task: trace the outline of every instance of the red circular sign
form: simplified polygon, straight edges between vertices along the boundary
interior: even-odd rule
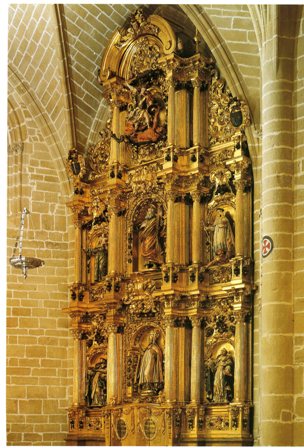
[[[272,251],[274,246],[272,238],[268,236],[264,236],[262,240],[262,257],[264,258],[268,256],[271,252]]]

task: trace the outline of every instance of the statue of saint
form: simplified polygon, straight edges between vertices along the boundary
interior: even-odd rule
[[[234,255],[235,247],[235,243],[234,236],[231,224],[225,212],[221,207],[216,210],[216,215],[212,226],[205,227],[206,233],[209,230],[213,231],[212,246],[212,258],[208,266],[209,267],[217,262],[226,261],[230,259]]]
[[[163,389],[164,382],[163,375],[163,356],[162,351],[157,342],[159,334],[157,331],[152,331],[149,336],[149,343],[143,354],[142,358],[141,358],[138,371],[136,376],[138,381],[138,385],[139,391],[144,393],[153,395],[157,395],[160,390]]]
[[[232,355],[224,348],[220,352],[215,361],[216,366],[216,370],[214,378],[214,402],[230,402],[233,400],[234,392],[234,360]]]
[[[161,238],[163,235],[163,228],[161,216],[160,217],[155,206],[149,206],[145,217],[140,227],[140,235],[141,255],[143,256],[145,263],[144,262],[145,267],[150,268],[157,267],[163,263],[163,251],[161,245]]]
[[[86,387],[86,400],[89,406],[104,406],[106,403],[107,385],[106,380],[107,372],[106,374],[107,361],[104,359],[102,359],[101,362],[97,363],[93,369],[89,369],[88,371]]]
[[[206,361],[205,368],[205,378],[206,394],[206,398],[210,401],[212,401],[214,396],[214,377],[216,369],[215,361],[211,358],[210,358]]]
[[[94,278],[95,282],[97,282],[101,281],[103,277],[107,275],[108,254],[108,253],[106,244],[101,244],[103,245],[94,249],[95,255],[95,269]]]

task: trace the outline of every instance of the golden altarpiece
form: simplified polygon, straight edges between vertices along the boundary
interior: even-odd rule
[[[116,32],[103,56],[98,78],[111,113],[99,142],[84,154],[74,149],[69,152],[67,166],[74,185],[74,196],[69,205],[73,212],[75,227],[75,281],[71,286],[69,313],[74,341],[74,369],[73,402],[68,412],[69,429],[67,445],[248,445],[252,443],[252,395],[251,372],[252,278],[251,239],[252,205],[251,166],[245,131],[250,122],[246,104],[233,96],[220,77],[214,61],[202,51],[197,36],[191,41],[181,33],[176,33],[168,21],[157,15],[144,16],[141,9],[129,18],[126,27]]]

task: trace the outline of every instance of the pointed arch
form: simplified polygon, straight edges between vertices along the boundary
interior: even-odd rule
[[[57,169],[57,173],[59,178],[63,194],[68,197],[71,195],[72,191],[71,186],[65,167],[65,155],[63,152],[65,148],[59,146],[60,139],[58,133],[53,124],[49,119],[48,115],[40,103],[33,90],[23,82],[10,65],[8,67],[8,81],[11,91],[17,93],[24,104],[26,104],[28,110],[32,118],[36,123],[38,128],[42,134],[49,151],[51,157]]]

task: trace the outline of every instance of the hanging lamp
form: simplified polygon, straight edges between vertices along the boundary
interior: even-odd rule
[[[15,245],[13,255],[10,259],[10,264],[14,267],[22,270],[22,275],[23,273],[25,280],[27,277],[28,269],[37,268],[44,265],[44,261],[38,258],[32,257],[23,256],[22,253],[23,242],[24,224],[26,216],[30,213],[27,208],[23,208],[22,215],[21,213],[20,229],[19,236],[17,236]]]

